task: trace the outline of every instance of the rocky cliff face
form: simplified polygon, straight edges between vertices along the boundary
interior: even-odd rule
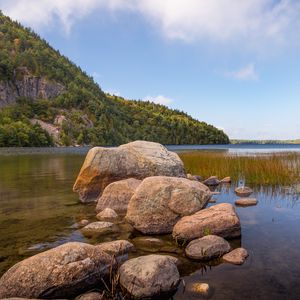
[[[19,97],[26,97],[30,98],[34,100],[38,99],[48,99],[56,97],[62,93],[66,89],[63,85],[59,83],[50,81],[45,77],[39,77],[31,75],[28,71],[24,68],[18,74],[13,80],[7,81],[0,81],[0,107],[15,103],[16,99]]]

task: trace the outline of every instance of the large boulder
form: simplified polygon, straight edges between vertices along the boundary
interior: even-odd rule
[[[126,214],[128,204],[132,196],[137,188],[142,181],[134,178],[126,179],[114,182],[108,185],[104,190],[102,194],[97,201],[96,211],[99,212],[107,208],[113,209],[117,212],[122,214]]]
[[[224,238],[214,235],[208,235],[201,238],[196,239],[190,242],[188,245],[185,250],[187,257],[198,260],[208,260],[214,258],[219,257],[226,253],[230,252],[230,245]]]
[[[179,178],[160,176],[156,176],[152,177],[149,177],[143,180],[132,197],[129,203],[127,212],[126,219],[136,229],[145,234],[158,234],[171,233],[174,226],[179,219],[184,216],[190,215],[198,211],[204,207],[211,196],[209,188],[197,181],[193,181],[183,178]]]
[[[149,299],[155,296],[158,296],[162,294],[170,293],[175,291],[179,283],[180,279],[179,273],[177,269],[175,259],[169,256],[157,255],[150,255],[146,256],[143,256],[131,259],[124,263],[120,268],[120,285],[135,299]]]
[[[118,147],[112,148],[95,147],[90,150],[87,155],[73,188],[74,191],[79,193],[79,197],[82,202],[94,201],[103,191],[106,186],[113,182],[124,179],[130,178],[143,179],[147,177],[161,175],[165,176],[186,177],[183,163],[176,153],[168,151],[165,147],[158,143],[142,141],[135,141]]]
[[[114,261],[111,256],[103,252],[95,246],[83,243],[75,242],[71,242],[33,256],[18,263],[11,268],[4,274],[0,280],[0,299],[13,297],[34,298],[40,298],[44,299],[51,298],[71,298],[91,289],[100,284],[102,278],[106,277],[110,273],[111,266]]]
[[[241,236],[241,229],[239,217],[237,215],[234,208],[231,204],[227,203],[221,203],[206,209],[204,209],[190,216],[183,217],[174,227],[173,232],[173,236],[176,240],[183,241],[190,241],[194,239],[202,237],[208,234],[217,235],[226,238],[233,238]]]

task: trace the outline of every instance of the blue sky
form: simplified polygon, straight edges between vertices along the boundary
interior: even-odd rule
[[[284,0],[130,0],[0,0],[0,7],[3,12],[27,26],[31,27],[62,53],[67,56],[95,79],[103,90],[131,99],[149,99],[185,111],[197,119],[202,120],[221,128],[232,138],[251,139],[287,139],[300,138],[300,7],[300,1]]]

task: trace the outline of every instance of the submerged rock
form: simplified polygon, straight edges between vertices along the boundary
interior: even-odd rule
[[[248,256],[248,253],[246,249],[242,248],[237,248],[224,255],[222,259],[223,259],[223,261],[233,264],[239,265],[243,264]]]
[[[173,227],[179,219],[183,216],[192,214],[198,211],[204,207],[211,196],[209,188],[199,182],[190,180],[183,178],[179,178],[160,176],[155,176],[144,179],[132,197],[129,203],[126,218],[128,222],[132,224],[134,228],[145,234],[160,234],[172,232]]]
[[[49,298],[71,298],[79,294],[89,290],[100,284],[102,278],[108,275],[112,265],[116,263],[111,256],[98,249],[97,247],[88,244],[76,242],[71,242],[33,256],[18,263],[8,270],[0,279],[0,299],[13,297],[34,298],[40,298],[44,299]]]
[[[209,292],[209,285],[206,283],[195,283],[193,284],[192,284],[190,288],[188,289],[191,293],[192,292],[199,294],[207,295]]]
[[[114,210],[109,208],[105,208],[104,210],[97,214],[97,216],[96,216],[98,220],[103,221],[113,221],[117,219],[118,219],[119,216],[118,215]]]
[[[207,179],[205,180],[204,181],[203,183],[208,186],[216,186],[220,184],[220,181],[217,176],[212,176]]]
[[[238,199],[235,201],[235,205],[240,206],[253,206],[257,205],[258,202],[257,199],[253,198],[240,198],[242,199]]]
[[[132,242],[138,250],[142,250],[142,251],[155,253],[156,252],[164,252],[181,254],[182,250],[175,245],[169,241],[166,241],[158,238],[152,237],[143,236],[141,237],[137,237],[132,240]]]
[[[180,278],[176,265],[174,257],[159,255],[148,255],[128,260],[120,268],[120,285],[134,298],[141,299],[145,298],[149,299],[149,298],[163,294],[168,294],[176,291]]]
[[[160,144],[152,142],[140,141],[136,141],[113,148],[93,147],[88,153],[73,188],[74,191],[79,193],[79,197],[82,202],[94,201],[103,191],[106,186],[113,182],[124,179],[130,178],[143,179],[147,177],[161,175],[165,176],[186,177],[183,163],[177,154],[168,150]]]
[[[241,236],[241,230],[240,221],[236,213],[234,208],[231,204],[227,203],[221,203],[208,208],[202,210],[190,216],[183,217],[174,227],[173,232],[173,237],[180,241],[190,241],[197,238],[202,237],[208,234],[217,235],[226,238],[233,238]]]
[[[247,187],[239,187],[235,189],[235,192],[237,196],[242,197],[249,197],[253,192],[253,190],[251,188]]]
[[[106,208],[110,208],[116,211],[116,212],[125,214],[127,211],[128,204],[132,196],[137,188],[140,184],[142,180],[131,178],[123,180],[117,181],[110,184],[104,189],[103,193],[97,201],[96,211],[99,212]]]
[[[226,253],[230,251],[230,246],[228,242],[223,238],[215,235],[208,235],[201,238],[199,238],[194,240],[189,243],[185,250],[187,257],[198,260],[208,260],[217,257],[219,257]]]

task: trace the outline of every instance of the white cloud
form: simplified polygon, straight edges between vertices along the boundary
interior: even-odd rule
[[[154,26],[158,28],[166,38],[188,41],[207,40],[217,42],[238,43],[243,40],[247,47],[256,47],[262,44],[268,45],[270,42],[280,44],[291,42],[291,35],[298,34],[300,26],[300,1],[296,0],[171,0],[44,0],[1,0],[1,9],[10,16],[36,29],[41,26],[49,26],[58,22],[62,24],[65,31],[69,32],[76,21],[86,17],[93,12],[103,13],[103,11],[116,12],[124,10],[139,14]]]
[[[225,76],[231,78],[238,80],[247,81],[249,81],[258,80],[258,76],[257,72],[253,63],[251,63],[240,69],[232,71],[229,71],[225,72]]]
[[[144,101],[148,101],[153,102],[157,104],[167,105],[172,103],[173,101],[173,100],[169,98],[162,95],[158,95],[156,96],[147,96],[142,100]]]

